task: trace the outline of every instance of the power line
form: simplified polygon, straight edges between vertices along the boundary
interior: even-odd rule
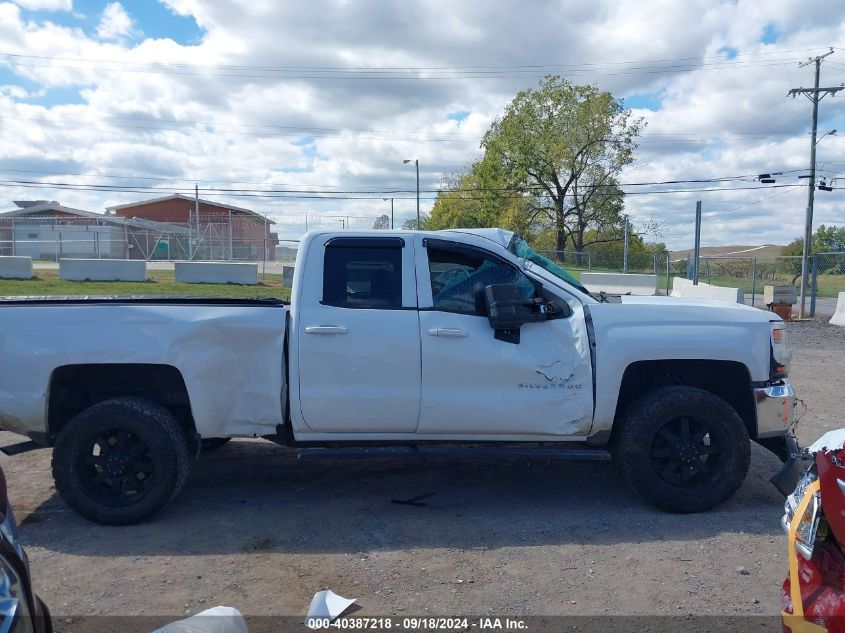
[[[706,56],[702,57],[669,58],[646,60],[610,61],[574,64],[482,65],[454,66],[430,66],[426,67],[402,66],[273,66],[247,65],[209,65],[153,62],[145,65],[168,67],[205,68],[210,69],[263,70],[358,70],[366,71],[375,70],[433,70],[536,69],[585,67],[611,65],[651,64],[712,59],[727,60],[725,56]],[[113,60],[74,57],[42,56],[0,52],[0,56],[33,59],[115,64],[122,65],[131,64],[140,65],[136,62],[124,62]],[[732,57],[760,57],[793,53],[803,53],[819,49],[814,48],[790,49],[778,51],[762,51],[750,53],[738,53]]]
[[[0,120],[18,121],[22,119],[58,127],[70,127],[74,129],[127,130],[158,132],[197,133],[209,135],[227,135],[250,136],[265,138],[284,137],[300,138],[311,136],[316,139],[337,138],[348,138],[357,140],[455,143],[459,142],[478,144],[481,139],[454,132],[414,131],[391,131],[354,129],[283,126],[268,124],[233,124],[204,122],[185,120],[109,116],[96,119],[77,117],[64,119],[47,112],[31,115],[14,111],[14,116],[0,115]],[[636,139],[638,143],[701,143],[729,140],[765,140],[772,136],[794,134],[786,131],[758,132],[739,131],[712,137],[704,137],[689,133],[646,133]],[[121,123],[110,125],[98,124],[112,120],[171,124],[176,127],[156,125],[129,125]],[[398,136],[363,136],[359,134],[451,135],[447,138],[424,138],[413,136],[405,138]],[[288,132],[249,131],[222,129],[226,127],[244,127],[293,130]],[[347,132],[357,133],[351,137]]]
[[[794,63],[796,58],[771,59],[709,62],[698,60],[682,64],[661,64],[612,68],[599,65],[557,65],[526,67],[447,67],[436,68],[414,67],[399,68],[289,67],[248,67],[177,64],[143,64],[42,56],[32,56],[10,53],[0,53],[0,57],[6,57],[6,64],[14,68],[48,68],[56,70],[66,70],[210,77],[278,80],[287,79],[330,80],[436,80],[459,79],[498,79],[508,77],[535,77],[557,72],[570,76],[596,75],[605,76],[621,76],[687,72],[694,70],[718,70],[776,66]],[[57,61],[78,64],[94,63],[102,65],[85,66],[49,63]]]
[[[629,186],[660,186],[680,184],[708,184],[737,181],[757,180],[760,176],[756,174],[737,175],[702,178],[610,183],[595,185],[594,188],[613,188]],[[88,174],[0,168],[0,171],[8,172],[98,178],[116,178],[128,180],[150,180],[175,183],[194,183],[204,179],[188,178],[177,179],[173,178],[116,175],[108,174]],[[522,192],[526,190],[545,191],[539,184],[521,188],[511,187],[485,187],[434,189],[421,189],[425,193],[456,192]],[[323,191],[329,193],[346,193],[350,194],[365,193],[381,194],[400,193],[414,193],[417,189],[401,189],[393,187],[384,189],[362,188],[348,188]],[[225,182],[229,184],[250,184],[265,187],[287,186],[294,187],[320,187],[326,190],[334,185],[307,185],[261,182],[225,181],[210,179],[209,182]],[[284,190],[273,189],[261,189],[269,193],[320,193],[312,191],[299,189]],[[118,187],[131,187],[131,185],[115,185],[91,183],[60,183],[64,184],[86,184],[103,188]],[[258,191],[257,189],[235,189],[213,188],[221,192]],[[807,170],[795,169],[775,172],[771,172],[772,175],[783,175]],[[181,190],[185,187],[157,187],[162,190]],[[29,184],[36,184],[42,181],[19,181]]]
[[[333,200],[382,199],[385,193],[393,193],[395,198],[413,200],[416,196],[399,196],[390,191],[331,192],[293,191],[246,189],[203,188],[203,196],[222,196],[279,199],[329,199]],[[148,194],[186,192],[189,188],[163,187],[133,187],[125,186],[15,180],[0,180],[0,186],[8,187],[34,188],[82,191],[95,191],[111,193],[139,193]],[[653,191],[625,191],[626,196],[641,196],[678,193],[692,193],[793,187],[797,185],[774,184],[751,186],[678,189],[665,189]],[[482,197],[475,198],[463,197],[459,200],[487,200]],[[501,197],[516,199],[524,197],[520,194]],[[425,196],[425,200],[435,200],[437,196]],[[516,193],[508,190],[504,193]]]
[[[748,203],[744,203],[735,207],[722,211],[713,212],[703,215],[704,219],[708,219],[719,216],[732,213],[743,208],[755,205],[785,194],[797,188],[804,187],[800,184],[795,185],[788,185],[786,189],[784,190]],[[669,229],[695,224],[695,220],[671,225],[664,228]]]

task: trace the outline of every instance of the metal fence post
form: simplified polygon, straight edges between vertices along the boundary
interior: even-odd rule
[[[812,266],[812,281],[811,292],[810,315],[811,317],[815,317],[817,290],[817,284],[819,264],[819,254],[815,254],[813,257]]]
[[[589,251],[587,252],[588,258],[588,271],[591,271],[591,252]]]
[[[754,307],[755,305],[756,283],[756,258],[752,258],[752,282],[751,286],[752,302],[751,306]]]
[[[15,218],[11,218],[11,234],[12,250],[11,252],[12,256],[16,256],[16,252],[15,229]]]

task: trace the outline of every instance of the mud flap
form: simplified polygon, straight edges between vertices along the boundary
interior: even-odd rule
[[[794,489],[798,481],[810,463],[807,459],[803,458],[802,451],[793,435],[789,433],[784,436],[757,440],[759,444],[779,457],[783,463],[783,467],[770,479],[771,483],[785,496],[789,495]]]

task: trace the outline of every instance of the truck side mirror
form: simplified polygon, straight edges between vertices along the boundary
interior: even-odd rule
[[[492,329],[497,331],[510,330],[518,330],[524,323],[537,320],[537,314],[532,303],[521,297],[519,287],[514,284],[495,284],[484,287],[483,296],[489,323]]]

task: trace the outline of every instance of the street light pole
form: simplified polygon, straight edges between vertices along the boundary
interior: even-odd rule
[[[421,227],[420,216],[420,195],[419,172],[419,159],[406,159],[402,161],[405,165],[411,162],[414,162],[416,169],[416,210],[417,216],[416,227],[418,231]]]
[[[383,201],[387,201],[389,200],[391,204],[390,225],[390,229],[393,230],[394,228],[394,198],[383,198]]]

